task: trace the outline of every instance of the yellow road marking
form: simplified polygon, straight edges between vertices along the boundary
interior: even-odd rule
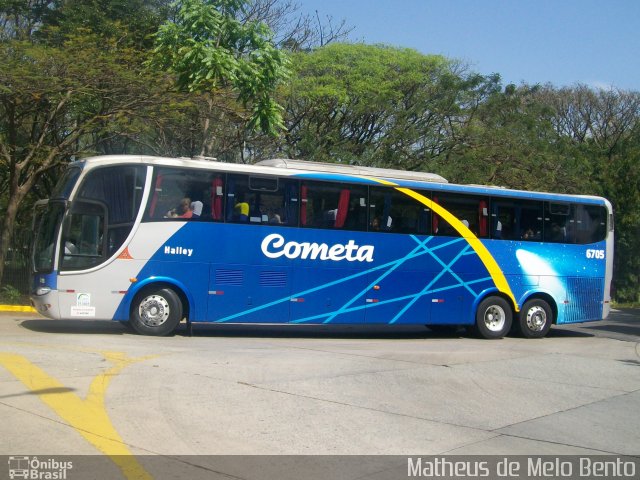
[[[22,312],[37,313],[36,309],[30,306],[18,305],[0,305],[0,311],[7,312]]]
[[[57,414],[100,451],[110,457],[128,479],[152,479],[151,475],[140,465],[111,423],[105,408],[105,394],[111,380],[129,365],[153,357],[130,358],[120,352],[100,352],[104,358],[114,364],[111,368],[94,378],[90,386],[86,399],[82,399],[67,389],[64,385],[22,356],[17,354],[0,352],[0,363]]]

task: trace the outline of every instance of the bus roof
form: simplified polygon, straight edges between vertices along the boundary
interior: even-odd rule
[[[438,174],[423,172],[407,171],[392,169],[330,163],[312,162],[302,160],[282,159],[271,159],[258,162],[256,165],[288,169],[302,170],[315,172],[343,174],[357,176],[379,177],[387,179],[408,180],[426,182],[449,183],[446,179]]]
[[[198,168],[236,173],[243,173],[259,175],[275,175],[301,177],[309,179],[330,180],[337,182],[355,182],[372,185],[378,179],[392,182],[398,186],[443,192],[472,194],[514,198],[546,200],[561,202],[577,201],[593,204],[610,204],[605,198],[596,196],[553,193],[509,189],[504,187],[494,186],[451,184],[443,177],[434,173],[405,171],[400,170],[285,159],[272,159],[260,161],[255,164],[239,164],[197,159],[178,158],[132,155],[110,155],[89,157],[76,163],[94,167],[99,165],[103,166],[121,163],[137,163],[172,167]]]

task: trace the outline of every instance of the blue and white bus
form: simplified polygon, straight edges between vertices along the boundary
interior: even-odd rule
[[[92,318],[129,322],[139,334],[169,335],[183,319],[189,322],[298,324],[423,324],[431,327],[470,326],[483,338],[501,338],[515,326],[526,338],[544,337],[552,325],[600,320],[609,315],[613,252],[613,218],[611,204],[604,198],[509,190],[502,188],[452,184],[434,174],[275,159],[248,166],[211,161],[133,156],[102,156],[71,163],[49,200],[40,202],[36,214],[33,268],[32,301],[38,312],[50,318]]]

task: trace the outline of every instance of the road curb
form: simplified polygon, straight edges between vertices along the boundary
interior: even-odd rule
[[[30,306],[16,305],[0,305],[0,312],[21,312],[36,313],[36,309]]]

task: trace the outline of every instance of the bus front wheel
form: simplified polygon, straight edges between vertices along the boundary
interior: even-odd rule
[[[552,309],[547,302],[541,299],[533,299],[526,302],[522,308],[519,316],[518,329],[522,336],[526,338],[542,338],[549,332],[553,319]]]
[[[183,309],[182,303],[178,295],[171,288],[163,288],[159,289],[152,289],[146,290],[137,295],[133,305],[130,324],[136,332],[143,335],[163,336],[171,334],[182,319]]]
[[[492,296],[483,300],[478,307],[476,314],[476,319],[475,330],[480,337],[487,339],[498,339],[503,337],[508,333],[511,328],[512,322],[512,312],[511,307],[507,301],[502,297]]]

